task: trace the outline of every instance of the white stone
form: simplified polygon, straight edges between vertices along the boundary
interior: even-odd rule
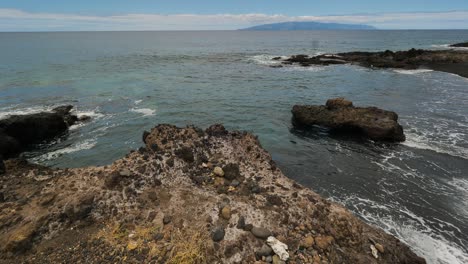
[[[276,255],[278,255],[281,260],[283,261],[287,261],[289,258],[289,253],[287,252],[288,248],[288,246],[272,236],[269,236],[267,240],[267,244],[272,248]]]

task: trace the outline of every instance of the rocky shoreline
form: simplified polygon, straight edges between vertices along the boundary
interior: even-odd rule
[[[428,69],[452,73],[468,78],[468,51],[458,50],[432,50],[413,49],[406,51],[398,51],[396,52],[388,50],[380,52],[351,52],[332,54],[327,54],[315,56],[301,55],[295,55],[285,59],[276,57],[272,60],[281,61],[283,65],[299,65],[305,67],[316,65],[320,65],[324,66],[338,64],[354,64],[369,68],[390,68],[411,70],[420,69]]]
[[[312,191],[285,177],[254,135],[246,132],[226,131],[222,125],[214,125],[205,130],[194,127],[178,128],[171,125],[159,125],[142,135],[145,146],[108,166],[70,169],[57,169],[31,164],[23,160],[11,159],[5,162],[6,173],[0,177],[1,188],[0,193],[0,263],[46,263],[50,262],[73,263],[325,263],[426,263],[402,242],[379,229],[366,224],[340,205],[324,199]]]

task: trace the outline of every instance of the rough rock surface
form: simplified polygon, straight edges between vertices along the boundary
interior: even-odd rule
[[[374,107],[354,107],[351,101],[341,98],[335,98],[327,101],[325,106],[305,105],[295,105],[292,110],[293,118],[293,124],[298,127],[310,127],[315,125],[327,127],[333,132],[353,134],[361,135],[369,138],[373,140],[398,142],[406,140],[402,127],[398,122],[398,115],[394,112],[384,110]]]
[[[244,132],[229,132],[219,125],[203,130],[193,127],[179,128],[169,125],[158,125],[145,136],[146,146],[107,166],[67,169],[52,169],[17,160],[6,160],[7,173],[0,178],[0,191],[4,197],[0,204],[0,263],[212,263],[254,263],[263,259],[280,263],[277,255],[259,257],[257,253],[264,247],[266,240],[257,238],[247,230],[249,226],[261,227],[271,231],[274,237],[288,246],[289,263],[426,263],[395,237],[364,223],[340,205],[326,200],[283,175],[254,135]],[[233,175],[240,184],[232,187],[228,179],[214,175],[213,166],[224,167],[229,164],[236,164]],[[376,260],[369,247],[377,242],[386,249]],[[274,206],[268,203],[267,196],[273,194],[281,198],[283,202]],[[179,149],[191,149],[193,160],[177,154]],[[228,219],[221,217],[220,211],[228,205],[232,214]],[[305,238],[316,240],[305,248],[301,244]],[[171,215],[171,221],[163,221],[166,215]]]
[[[406,69],[410,70],[415,69],[429,69],[453,73],[468,78],[468,51],[454,50],[430,50],[413,49],[406,51],[400,51],[394,52],[389,50],[381,52],[352,52],[333,54],[328,54],[316,56],[300,55],[295,55],[281,61],[286,65],[297,64],[305,67],[315,65],[350,64],[356,64],[370,68],[389,68]]]
[[[62,106],[54,109],[50,112],[44,112],[26,115],[12,115],[5,119],[0,120],[0,156],[5,159],[17,156],[21,152],[33,144],[41,143],[41,142],[52,139],[62,134],[73,124],[78,121],[78,117],[70,113],[72,106]]]

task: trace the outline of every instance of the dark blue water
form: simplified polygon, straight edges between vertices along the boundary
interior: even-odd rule
[[[230,129],[247,130],[259,135],[262,144],[272,155],[286,175],[308,186],[326,197],[343,204],[365,220],[399,237],[431,263],[468,263],[468,225],[468,79],[447,73],[424,71],[373,70],[347,65],[305,68],[294,67],[272,68],[271,57],[298,54],[314,54],[360,50],[402,50],[412,48],[439,49],[448,44],[468,40],[468,31],[322,31],[300,32],[132,32],[58,33],[0,33],[0,118],[10,114],[40,111],[61,104],[74,104],[78,114],[92,115],[93,122],[73,127],[68,137],[43,151],[27,154],[34,162],[61,167],[71,167],[108,164],[141,145],[141,132],[161,122],[181,125],[194,124],[203,127],[220,122]],[[408,138],[404,144],[383,145],[368,141],[360,142],[292,129],[290,110],[294,104],[322,104],[330,97],[344,96],[358,105],[373,105],[398,112]]]

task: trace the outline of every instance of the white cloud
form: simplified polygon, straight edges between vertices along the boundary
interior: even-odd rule
[[[396,29],[400,28],[417,29],[438,29],[442,28],[463,29],[468,28],[468,11],[460,11],[429,13],[418,12],[412,13],[393,13],[323,16],[294,16],[258,14],[220,14],[208,15],[186,14],[163,15],[159,14],[131,14],[108,16],[96,16],[47,13],[30,13],[15,9],[0,9],[0,31],[30,31],[53,30],[210,30],[237,29],[262,24],[289,21],[309,21],[366,24],[372,25],[384,29]]]

